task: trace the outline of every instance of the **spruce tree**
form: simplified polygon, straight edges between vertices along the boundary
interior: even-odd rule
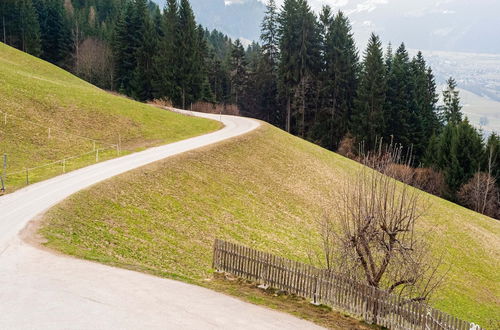
[[[19,7],[20,24],[21,36],[21,48],[23,51],[35,56],[39,56],[41,52],[40,27],[37,14],[33,5],[32,0],[20,0]]]
[[[134,7],[131,2],[127,2],[116,24],[113,36],[114,71],[115,81],[115,85],[118,91],[127,95],[131,95],[132,89],[133,74],[137,65],[136,56],[136,38],[134,38],[133,24],[134,12]]]
[[[326,37],[326,46],[324,60],[326,82],[324,86],[323,101],[324,114],[319,120],[320,126],[316,135],[321,137],[320,144],[325,147],[331,149],[335,149],[340,141],[349,130],[349,123],[353,110],[358,82],[359,65],[358,53],[355,44],[349,20],[340,10],[332,21]]]
[[[185,109],[187,105],[195,101],[193,86],[199,83],[199,76],[198,72],[199,68],[196,64],[197,59],[196,48],[198,45],[198,35],[194,15],[192,9],[188,0],[181,0],[179,10],[179,18],[177,47],[176,48],[178,54],[177,61],[177,80],[180,91],[180,100],[177,102]]]
[[[245,55],[245,51],[239,39],[237,39],[234,44],[232,52],[231,51],[230,66],[231,88],[232,102],[240,106],[241,104],[241,99],[246,88],[246,84],[248,79],[247,69],[246,68],[247,64]]]
[[[266,10],[261,27],[261,34],[260,38],[262,43],[262,53],[265,55],[266,59],[271,67],[275,68],[278,62],[279,51],[278,34],[278,13],[276,5],[275,0],[268,0],[266,6]]]
[[[257,103],[261,110],[261,114],[262,118],[273,124],[283,127],[283,121],[282,114],[278,105],[278,89],[277,85],[278,75],[279,48],[278,35],[278,11],[274,0],[269,0],[266,6],[266,12],[261,27],[262,54],[256,70],[256,83]]]
[[[180,97],[180,93],[177,78],[177,71],[178,55],[176,48],[179,38],[179,10],[177,0],[167,0],[163,15],[162,28],[163,33],[159,42],[159,51],[155,59],[155,65],[156,71],[154,79],[154,84],[156,91],[156,97],[161,99],[165,98],[177,104]]]
[[[41,36],[41,58],[55,64],[63,65],[69,54],[71,45],[71,39],[69,27],[65,17],[65,12],[62,0],[35,0],[34,3],[37,13],[40,26]]]
[[[462,118],[461,108],[462,109],[460,104],[459,91],[456,89],[457,87],[456,81],[451,77],[447,80],[447,88],[443,91],[444,103],[444,118],[446,122],[451,124],[456,125],[461,122]]]
[[[386,110],[385,109],[386,136],[396,143],[400,143],[406,148],[411,148],[412,142],[411,120],[415,118],[412,114],[412,103],[413,97],[411,87],[408,80],[411,76],[411,68],[408,53],[404,44],[401,44],[394,55],[390,60],[390,69],[388,73],[387,84],[388,84]]]
[[[286,106],[285,124],[284,125],[287,132],[291,132],[292,100],[295,88],[299,80],[299,69],[297,63],[297,57],[296,52],[299,46],[299,37],[298,0],[285,0],[278,19],[279,25],[279,46],[280,50],[279,73],[279,90]]]
[[[155,96],[155,91],[153,83],[153,79],[155,75],[154,61],[153,61],[158,51],[158,35],[153,23],[148,17],[146,12],[144,10],[143,27],[143,39],[136,51],[136,57],[137,65],[135,69],[132,83],[132,94],[134,98],[143,101],[150,100]],[[137,9],[141,10],[142,6]]]
[[[440,136],[438,157],[439,169],[444,172],[446,181],[451,190],[450,198],[454,200],[454,195],[462,185],[469,181],[477,171],[481,171],[482,162],[484,158],[484,149],[481,135],[466,119],[457,124],[449,123],[444,129]]]
[[[352,118],[352,132],[356,137],[358,141],[364,141],[368,149],[373,149],[377,139],[382,137],[384,133],[384,109],[386,93],[386,79],[385,77],[386,71],[384,63],[382,46],[379,37],[372,33],[364,56],[358,91]]]
[[[285,126],[286,130],[295,132],[300,136],[305,137],[308,123],[309,110],[312,106],[313,97],[311,92],[314,87],[314,78],[319,73],[320,61],[320,49],[319,28],[314,14],[305,0],[285,0],[279,19],[280,60],[279,71],[279,89],[286,105],[286,115]]]

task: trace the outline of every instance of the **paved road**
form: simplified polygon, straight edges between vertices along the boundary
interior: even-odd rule
[[[289,315],[258,307],[200,287],[58,255],[34,247],[20,240],[19,232],[35,217],[72,194],[94,184],[138,167],[175,155],[247,133],[258,127],[259,123],[253,120],[237,117],[202,114],[195,115],[221,120],[226,127],[216,132],[104,162],[39,183],[0,198],[0,329],[221,329],[299,329],[316,328],[313,324],[295,318]]]

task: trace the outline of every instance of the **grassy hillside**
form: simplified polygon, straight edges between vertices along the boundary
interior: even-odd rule
[[[213,240],[217,237],[229,240],[305,262],[311,262],[310,256],[316,254],[319,244],[317,222],[326,207],[331,206],[329,197],[342,181],[348,179],[359,164],[287,134],[268,125],[264,125],[258,130],[240,138],[160,162],[120,176],[75,195],[49,212],[45,217],[41,233],[47,240],[47,246],[75,256],[179,279],[211,287],[217,286],[205,280],[211,273],[211,257]],[[429,239],[436,254],[444,252],[451,269],[449,281],[433,302],[434,306],[465,319],[486,325],[498,316],[500,272],[500,222],[483,216],[436,197],[429,196],[430,208],[423,221],[423,230],[428,231]]]
[[[100,152],[100,159],[115,157],[117,153],[114,147],[121,140],[122,151],[125,153],[198,135],[220,128],[218,123],[202,119],[187,117],[162,110],[107,93],[77,78],[66,71],[0,43],[0,154],[6,153],[8,157],[7,174],[22,171],[25,167],[32,168],[69,157],[90,153],[66,162],[66,169],[71,170],[95,162],[94,144],[90,139],[98,140],[96,149],[107,149]],[[62,173],[62,162],[50,166],[31,171],[30,176],[32,182]],[[8,191],[14,190],[25,182],[23,173],[16,176],[7,176]],[[5,122],[4,114],[8,115]]]

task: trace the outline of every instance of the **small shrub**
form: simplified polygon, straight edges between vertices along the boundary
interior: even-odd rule
[[[352,135],[348,133],[341,141],[337,152],[341,155],[350,159],[356,159],[356,140]]]

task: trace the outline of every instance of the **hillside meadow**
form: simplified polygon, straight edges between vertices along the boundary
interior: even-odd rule
[[[181,280],[217,289],[221,286],[212,280],[211,258],[214,239],[220,238],[296,260],[321,265],[321,254],[318,221],[327,209],[334,208],[331,197],[360,167],[357,163],[290,135],[264,123],[258,130],[239,138],[159,162],[116,177],[77,194],[51,210],[44,217],[39,232],[47,247],[77,257]],[[450,269],[446,282],[431,302],[433,306],[463,319],[478,323],[485,327],[497,324],[500,298],[500,223],[496,221],[439,198],[425,194],[423,200],[428,210],[420,221],[419,231],[426,236],[436,257],[442,255]]]
[[[7,193],[16,189],[25,184],[25,168],[43,167],[29,172],[31,183],[63,173],[63,164],[59,162],[49,166],[42,166],[68,158],[77,157],[64,163],[65,171],[92,164],[96,160],[95,149],[100,149],[99,160],[107,159],[118,156],[116,145],[120,145],[123,154],[200,135],[221,128],[219,123],[205,119],[183,116],[108,93],[90,84],[55,66],[0,43],[0,156],[6,154],[8,159],[7,174]],[[21,174],[11,175],[17,172]]]

